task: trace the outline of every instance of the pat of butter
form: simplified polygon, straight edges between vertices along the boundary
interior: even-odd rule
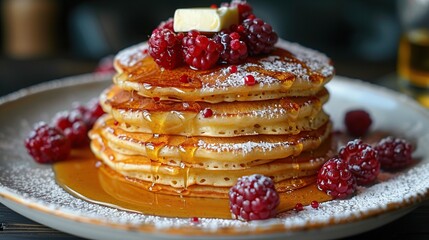
[[[216,9],[212,8],[198,8],[176,9],[174,16],[174,32],[186,32],[192,30],[197,30],[203,32],[218,32],[223,29],[228,28],[233,24],[238,24],[239,17],[238,16],[238,11],[236,7],[221,7]]]

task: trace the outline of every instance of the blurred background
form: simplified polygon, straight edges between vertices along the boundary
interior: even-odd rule
[[[219,5],[223,1],[205,0],[161,0],[151,1],[123,0],[119,1],[101,0],[2,0],[0,5],[1,9],[0,28],[0,96],[30,85],[67,76],[91,72],[95,70],[102,59],[117,52],[123,48],[147,40],[150,33],[161,21],[173,16],[175,9],[200,6],[207,7],[214,3]],[[337,70],[337,74],[373,82],[395,72],[398,44],[401,31],[401,25],[399,20],[397,2],[390,0],[326,0],[322,1],[302,0],[247,0],[253,5],[255,14],[271,24],[280,37],[322,51],[332,58]]]

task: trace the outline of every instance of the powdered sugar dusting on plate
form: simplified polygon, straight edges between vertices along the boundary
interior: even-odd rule
[[[11,115],[8,119],[11,125],[0,125],[0,195],[12,199],[20,199],[16,203],[30,204],[51,213],[52,217],[73,219],[78,218],[88,219],[88,225],[98,222],[120,226],[134,226],[134,231],[139,231],[139,226],[152,226],[161,231],[171,229],[191,228],[202,233],[213,233],[229,227],[236,232],[250,233],[258,229],[269,229],[280,225],[287,229],[304,229],[311,225],[332,226],[332,223],[338,223],[353,220],[359,220],[372,214],[382,214],[395,209],[394,206],[414,205],[421,197],[429,195],[429,164],[428,151],[422,144],[415,156],[418,161],[414,166],[394,174],[385,172],[380,174],[377,183],[371,186],[359,188],[357,195],[345,200],[335,200],[323,203],[322,202],[317,210],[307,206],[300,212],[291,211],[279,214],[277,218],[264,221],[244,222],[233,220],[200,218],[198,223],[192,225],[188,218],[173,218],[153,216],[125,211],[88,202],[70,195],[55,183],[54,174],[50,166],[46,165],[35,164],[27,154],[22,143],[26,135],[30,130],[34,116],[15,116]],[[413,102],[401,99],[397,101],[403,110],[413,112],[410,116],[410,121],[423,121],[429,126],[428,113],[422,110]],[[369,92],[370,88],[357,84],[352,81],[341,78],[338,78],[330,84],[335,95],[335,83],[345,83],[353,89],[358,88]],[[419,135],[414,135],[419,143],[424,143],[429,135],[429,127],[421,127]],[[394,92],[386,94],[381,91],[376,91],[382,95],[396,100]],[[385,109],[381,111],[379,117],[388,113]],[[116,227],[117,231],[123,231],[126,235],[126,230]],[[17,120],[23,118],[28,119],[24,121]],[[0,103],[8,102],[0,99]],[[0,110],[5,106],[0,104]],[[282,228],[281,232],[286,234]],[[64,106],[68,106],[67,102]]]

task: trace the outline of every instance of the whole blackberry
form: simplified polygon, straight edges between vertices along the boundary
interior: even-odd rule
[[[239,63],[243,61],[247,58],[248,54],[247,46],[244,41],[241,40],[241,35],[236,32],[221,31],[213,37],[214,41],[223,45],[223,50],[221,53],[220,58],[221,62],[231,64],[235,64]]]
[[[273,31],[271,25],[265,22],[259,18],[248,18],[242,22],[242,27],[238,26],[237,29],[239,30],[242,37],[247,45],[248,51],[250,55],[266,54],[270,52],[274,49],[274,46],[278,39],[277,33]]]
[[[412,154],[413,148],[411,144],[404,139],[389,136],[381,140],[376,144],[375,148],[378,153],[378,158],[383,169],[399,169],[407,166],[412,163]]]
[[[71,149],[70,142],[66,136],[58,129],[54,127],[49,126],[43,122],[39,122],[34,128],[30,133],[30,134],[25,140],[25,146],[28,152],[33,158],[36,162],[41,163],[51,163],[66,159],[69,154]]]
[[[154,31],[148,41],[149,47],[149,53],[158,65],[166,69],[173,69],[178,66],[182,63],[181,46],[181,41],[184,35],[180,33],[178,34],[174,33],[172,30],[165,28]]]
[[[274,184],[271,178],[257,174],[249,176],[244,176],[238,179],[237,183],[229,190],[230,210],[233,218],[247,221],[252,220],[258,220],[267,219],[276,216],[276,208],[279,204],[279,197],[274,187]]]
[[[182,42],[183,56],[186,63],[193,68],[205,70],[210,68],[214,66],[217,62],[223,49],[222,44],[216,42],[212,39],[210,39],[206,36],[201,34],[196,30],[192,30],[183,38]]]

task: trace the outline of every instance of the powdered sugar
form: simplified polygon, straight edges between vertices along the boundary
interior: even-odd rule
[[[272,143],[260,141],[258,142],[254,142],[250,141],[243,143],[237,143],[233,144],[229,143],[207,143],[202,140],[199,140],[197,144],[199,148],[210,150],[217,152],[239,152],[243,155],[245,155],[257,149],[262,152],[266,152],[270,151],[275,148],[282,147],[287,147],[291,144],[287,142],[282,142]]]
[[[227,228],[234,232],[250,235],[255,231],[274,230],[281,226],[287,229],[303,230],[310,226],[327,226],[326,232],[337,223],[342,223],[361,219],[376,214],[383,214],[397,206],[412,205],[429,193],[429,150],[423,146],[429,138],[429,115],[427,111],[420,108],[415,103],[404,98],[399,99],[395,97],[397,93],[374,90],[370,87],[342,78],[338,78],[330,84],[334,102],[328,109],[335,116],[335,110],[340,111],[349,106],[351,98],[340,97],[341,86],[357,90],[366,96],[381,96],[394,101],[400,106],[400,110],[405,112],[400,116],[407,117],[411,127],[407,133],[411,132],[416,141],[420,144],[414,157],[420,160],[417,164],[405,170],[395,173],[382,172],[378,178],[378,182],[372,186],[359,188],[357,194],[349,199],[343,200],[337,200],[321,203],[318,209],[314,209],[309,206],[304,207],[304,211],[297,212],[293,211],[279,214],[277,218],[265,221],[245,222],[234,220],[200,218],[198,223],[190,225],[190,220],[185,218],[172,218],[153,216],[129,212],[84,201],[69,194],[55,183],[53,171],[49,165],[35,164],[27,154],[22,142],[33,125],[40,116],[29,114],[16,115],[10,112],[7,121],[0,118],[0,195],[9,199],[16,199],[17,204],[30,205],[49,213],[49,218],[65,218],[88,223],[84,230],[88,232],[95,231],[94,225],[105,226],[104,230],[110,233],[119,232],[125,237],[129,234],[160,234],[172,229],[191,229],[201,235],[218,233]],[[389,119],[398,112],[389,109],[377,108],[368,103],[368,107],[374,114],[375,123],[393,129],[402,123],[394,121],[376,122],[385,117]],[[52,100],[49,102],[57,107],[66,107],[70,104]],[[279,234],[286,237],[294,234],[280,228]],[[0,107],[0,113],[4,114],[7,109],[3,103]],[[69,92],[76,99],[80,98],[79,92]],[[268,238],[270,236],[254,234],[255,238]],[[334,119],[335,124],[341,121],[339,113]],[[414,127],[420,122],[417,135]],[[154,231],[146,231],[151,226],[155,227]],[[0,98],[0,104],[8,101]],[[25,107],[15,103],[15,107]],[[124,230],[127,226],[133,230]],[[86,85],[81,82],[83,90]],[[86,235],[92,238],[97,235]],[[18,98],[8,98],[12,101]],[[301,234],[308,234],[304,230]],[[31,101],[36,104],[38,100]],[[378,94],[372,94],[372,90]]]

